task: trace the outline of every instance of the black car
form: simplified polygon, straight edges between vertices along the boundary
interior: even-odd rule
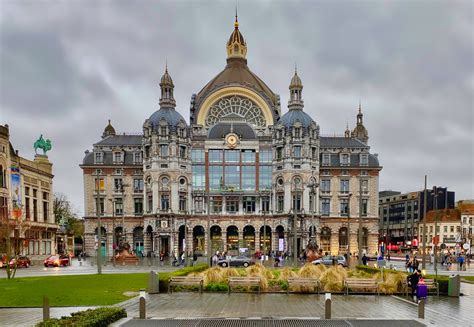
[[[229,267],[227,266],[236,267],[247,267],[255,264],[254,260],[245,256],[233,256],[235,257],[231,257],[228,261],[227,259],[222,259],[218,261],[218,265],[222,267]]]

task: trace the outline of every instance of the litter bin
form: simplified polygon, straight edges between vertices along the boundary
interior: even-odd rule
[[[460,275],[458,274],[453,274],[449,276],[448,285],[448,296],[457,297],[461,296],[460,295]]]

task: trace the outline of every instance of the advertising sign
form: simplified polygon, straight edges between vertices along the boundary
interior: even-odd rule
[[[12,208],[12,212],[13,218],[17,218],[21,217],[22,213],[22,207],[21,184],[21,176],[18,167],[11,166],[11,190]]]
[[[284,240],[283,238],[279,238],[278,249],[280,251],[284,251]]]

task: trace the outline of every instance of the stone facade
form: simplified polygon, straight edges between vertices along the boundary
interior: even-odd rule
[[[53,210],[53,182],[52,165],[47,156],[37,154],[33,161],[22,157],[14,149],[9,139],[10,133],[8,125],[0,126],[0,218],[3,225],[7,220],[18,221],[15,225],[15,239],[20,240],[19,254],[27,255],[32,259],[42,259],[49,255],[57,254],[56,234],[58,226],[55,222]]]
[[[363,229],[363,245],[369,253],[377,252],[378,230],[378,176],[381,169],[376,155],[369,153],[368,133],[363,124],[363,115],[360,105],[356,125],[352,133],[347,129],[344,136],[320,136],[320,126],[304,111],[303,84],[296,70],[290,82],[288,111],[282,116],[279,97],[247,67],[247,47],[236,20],[233,32],[227,44],[227,66],[220,73],[191,98],[190,126],[175,109],[174,84],[167,68],[160,82],[160,109],[144,121],[142,135],[118,135],[110,123],[104,130],[102,141],[95,144],[92,152],[87,152],[81,167],[84,173],[86,250],[90,255],[98,245],[96,207],[102,208],[103,253],[109,256],[122,241],[132,243],[136,252],[145,254],[162,252],[166,254],[185,251],[204,256],[219,250],[231,253],[263,251],[300,252],[312,237],[325,251],[335,254],[358,251],[358,236],[359,220]],[[117,176],[124,176],[122,185],[131,185],[134,179],[142,179],[142,189],[136,194],[130,186],[120,187],[115,193]],[[112,210],[118,199],[126,204],[123,213]],[[141,212],[135,205],[140,197],[142,201]],[[141,153],[140,162],[133,159]],[[126,238],[121,234],[124,224]],[[120,157],[123,152],[124,160],[114,160]]]

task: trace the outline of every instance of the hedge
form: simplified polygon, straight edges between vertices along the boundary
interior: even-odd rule
[[[169,278],[173,276],[185,276],[191,273],[198,273],[204,271],[209,268],[209,265],[205,264],[199,264],[191,267],[187,267],[168,273],[159,273],[159,287],[160,291],[166,291],[168,290]]]
[[[96,309],[88,309],[90,310],[76,312],[71,314],[71,316],[64,316],[59,319],[54,318],[46,320],[37,324],[36,327],[52,327],[75,326],[105,327],[127,316],[126,310],[122,308],[112,307],[103,307]]]

